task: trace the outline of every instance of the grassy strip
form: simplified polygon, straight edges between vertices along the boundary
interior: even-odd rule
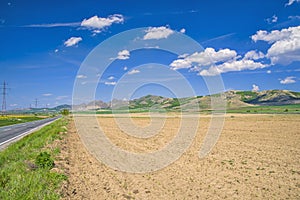
[[[60,132],[66,131],[65,125],[67,124],[67,119],[61,119],[53,123],[44,127],[40,130],[27,136],[11,145],[6,149],[0,153],[0,199],[6,200],[7,199],[59,199],[60,195],[56,192],[62,181],[67,178],[65,175],[50,171],[51,167],[43,167],[43,162],[47,164],[52,161],[53,163],[53,157],[59,153],[59,149],[45,149],[46,145],[50,144],[57,139],[62,139]],[[52,157],[40,157],[46,155],[48,155]]]
[[[244,107],[233,109],[229,109],[228,108],[227,113],[248,113],[271,114],[300,114],[300,104],[296,104],[292,105],[288,105],[270,106],[258,106],[248,107]]]
[[[15,124],[28,122],[42,119],[45,119],[40,117],[34,116],[0,116],[0,127],[3,126],[11,125]]]

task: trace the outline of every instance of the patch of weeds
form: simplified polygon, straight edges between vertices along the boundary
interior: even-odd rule
[[[126,190],[128,189],[128,186],[126,181],[125,180],[122,187]]]
[[[132,196],[127,194],[123,194],[122,196],[126,199],[129,200],[134,198]]]
[[[0,171],[0,188],[4,189],[6,185],[9,181],[10,180],[10,176],[4,171]]]
[[[47,152],[42,152],[36,157],[35,162],[35,163],[38,167],[46,169],[52,169],[54,166],[54,161],[51,157],[51,155]]]
[[[241,162],[243,165],[247,165],[247,161],[246,160]]]
[[[224,165],[227,163],[233,166],[235,161],[234,159],[230,160],[224,160],[220,162]]]
[[[55,155],[58,155],[61,151],[59,147],[56,147],[53,151],[54,156]]]

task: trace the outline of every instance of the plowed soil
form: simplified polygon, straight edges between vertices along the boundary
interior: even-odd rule
[[[200,127],[190,148],[174,163],[156,172],[140,174],[127,173],[114,170],[101,163],[90,154],[82,143],[73,122],[70,123],[68,133],[61,145],[61,158],[58,164],[65,172],[69,178],[62,188],[63,199],[300,199],[300,115],[227,115],[223,131],[216,145],[210,154],[201,160],[197,155],[207,130],[210,118],[205,116],[200,119]],[[178,123],[178,119],[167,120],[161,134],[147,139],[136,139],[123,133],[118,127],[113,118],[112,117],[99,117],[99,123],[107,136],[113,143],[128,151],[141,152],[154,151],[162,147],[174,136]],[[138,126],[146,126],[149,122],[149,118],[140,117],[132,119]]]

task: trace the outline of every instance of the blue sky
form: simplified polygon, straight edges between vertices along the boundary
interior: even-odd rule
[[[113,90],[124,75],[136,80],[138,74],[141,82],[145,78],[159,74],[158,68],[152,73],[138,66],[149,63],[159,63],[181,74],[192,86],[196,95],[206,95],[208,91],[204,82],[205,77],[220,75],[223,80],[225,90],[255,90],[284,89],[300,91],[300,0],[294,0],[258,1],[259,0],[243,1],[236,0],[228,1],[193,1],[189,0],[181,1],[142,1],[138,0],[84,1],[6,1],[0,0],[0,82],[7,81],[9,89],[7,99],[7,105],[8,109],[29,107],[37,97],[39,107],[53,107],[64,103],[71,104],[74,81],[76,80],[82,84],[88,83],[89,77],[79,73],[81,64],[95,47],[111,37],[124,31],[146,26],[144,38],[146,42],[167,40],[178,32],[187,36],[199,43],[203,47],[202,51],[192,49],[185,55],[177,55],[154,48],[134,51],[129,51],[125,48],[119,51],[112,62],[101,76],[94,97],[107,101],[111,100]],[[120,98],[133,98],[151,93],[168,96],[177,96],[168,89],[152,84],[140,88],[129,96],[125,94],[114,96]],[[175,88],[179,87],[181,83],[170,79]],[[174,72],[169,72],[168,76],[178,76]],[[143,70],[147,71],[148,76],[142,74]],[[183,92],[180,96],[186,96]]]

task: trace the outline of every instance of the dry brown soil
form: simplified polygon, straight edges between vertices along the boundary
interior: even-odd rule
[[[63,199],[226,199],[300,199],[300,115],[227,115],[224,128],[218,142],[210,154],[202,159],[198,159],[198,152],[207,130],[210,118],[205,116],[200,119],[200,126],[195,139],[190,147],[179,160],[167,167],[155,172],[140,174],[135,174],[116,171],[106,166],[91,156],[82,143],[77,133],[73,121],[69,125],[69,131],[61,145],[61,154],[58,164],[70,178],[62,187]],[[148,139],[136,139],[121,132],[112,117],[99,117],[99,122],[108,138],[115,144],[124,149],[135,152],[141,152],[154,151],[162,147],[173,137],[180,123],[180,118],[171,118],[167,120],[163,129],[158,135]],[[149,119],[140,117],[131,119],[139,126],[145,126],[149,123]]]

